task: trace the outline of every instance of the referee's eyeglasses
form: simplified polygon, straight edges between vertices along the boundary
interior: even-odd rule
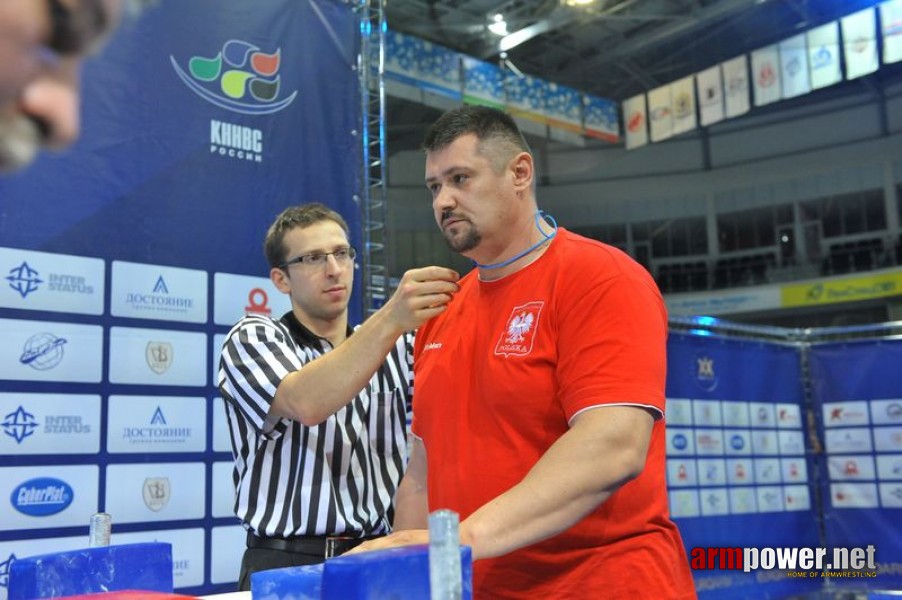
[[[300,264],[311,269],[324,266],[327,262],[329,255],[333,257],[337,264],[344,266],[350,263],[355,259],[357,252],[354,247],[344,247],[328,253],[313,253],[298,256],[287,260],[278,267],[287,270],[290,265],[296,264]]]

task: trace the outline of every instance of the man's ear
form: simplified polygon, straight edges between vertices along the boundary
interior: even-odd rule
[[[280,268],[275,267],[270,270],[270,278],[273,283],[280,292],[287,294],[290,292],[290,286],[289,277],[286,271]]]
[[[521,152],[511,161],[511,169],[513,176],[514,187],[518,190],[531,189],[534,176],[534,169],[533,158],[528,152]]]

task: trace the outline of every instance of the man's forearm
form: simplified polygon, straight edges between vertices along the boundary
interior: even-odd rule
[[[411,446],[411,453],[409,463],[395,496],[395,517],[393,525],[394,531],[428,528],[428,506],[426,452],[421,440],[414,436]]]
[[[402,278],[397,289],[384,306],[363,323],[354,334],[330,352],[285,377],[277,389],[272,410],[275,415],[299,421],[308,426],[316,426],[347,404],[361,391],[382,363],[391,348],[405,331],[413,330],[427,320],[443,312],[458,288],[456,282],[459,277],[457,273],[443,267],[432,266],[407,271]]]
[[[285,377],[277,389],[273,413],[301,422],[308,427],[317,425],[349,403],[367,384],[404,331],[384,314],[376,313],[356,330],[354,334],[333,350]]]
[[[582,423],[576,424],[549,449],[520,483],[481,507],[461,524],[461,542],[472,546],[474,559],[499,556],[554,536],[574,525],[605,501],[622,485],[641,472],[653,421],[651,416],[638,408],[606,407],[592,410],[580,416]]]

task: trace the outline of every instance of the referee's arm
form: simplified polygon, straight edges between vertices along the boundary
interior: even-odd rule
[[[298,421],[307,426],[316,426],[347,404],[364,388],[402,334],[417,327],[443,311],[457,288],[458,273],[446,268],[432,266],[406,271],[397,290],[383,307],[363,323],[354,334],[331,351],[286,376],[278,386],[271,410],[274,415]]]

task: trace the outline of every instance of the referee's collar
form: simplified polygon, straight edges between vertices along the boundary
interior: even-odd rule
[[[325,352],[325,347],[323,343],[326,342],[332,348],[332,344],[328,340],[317,335],[310,330],[299,321],[293,311],[288,311],[281,317],[280,321],[287,326],[296,342],[313,347],[321,353]],[[350,337],[354,331],[348,324],[347,329],[347,336]]]

